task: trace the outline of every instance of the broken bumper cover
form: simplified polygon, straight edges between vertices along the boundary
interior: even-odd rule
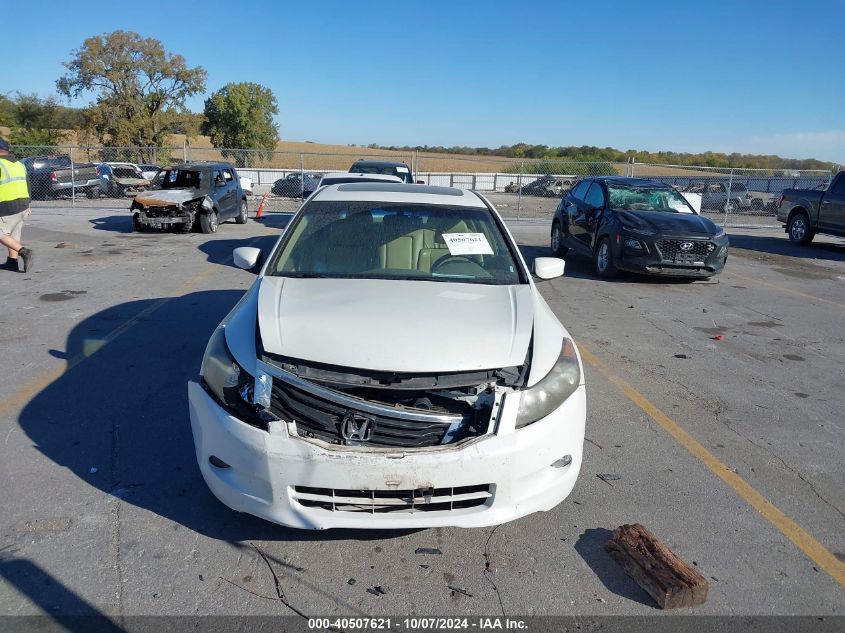
[[[186,215],[178,215],[182,212],[177,209],[173,209],[172,214],[158,214],[150,215],[143,209],[136,209],[135,211],[138,215],[138,221],[143,224],[152,226],[156,228],[162,228],[167,226],[184,224],[190,222],[191,218]]]
[[[519,398],[506,401],[498,424],[500,432],[463,444],[418,450],[363,450],[358,447],[332,447],[290,435],[285,423],[271,423],[269,432],[255,428],[228,414],[196,381],[188,384],[190,417],[199,467],[207,484],[218,499],[230,508],[290,527],[310,529],[345,528],[420,528],[444,526],[479,527],[500,524],[534,512],[551,510],[568,496],[573,488],[581,465],[585,422],[585,391],[583,385],[549,416],[522,429],[513,429]],[[373,498],[361,497],[364,491]]]

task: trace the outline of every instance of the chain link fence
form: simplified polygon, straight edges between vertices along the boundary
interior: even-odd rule
[[[302,152],[271,152],[258,150],[198,148],[186,144],[181,147],[146,148],[134,147],[68,146],[55,147],[15,146],[11,151],[26,164],[33,206],[128,208],[133,195],[148,188],[158,168],[200,161],[229,161],[237,167],[252,213],[262,204],[264,212],[293,212],[316,187],[324,173],[346,172],[357,159],[404,162],[418,183],[476,190],[487,196],[504,217],[550,221],[560,200],[579,179],[592,176],[633,176],[661,181],[680,190],[697,210],[723,225],[777,226],[776,205],[780,193],[786,188],[825,188],[835,172],[725,168],[628,162],[580,162],[549,158],[531,159],[380,150],[352,147],[344,153]]]

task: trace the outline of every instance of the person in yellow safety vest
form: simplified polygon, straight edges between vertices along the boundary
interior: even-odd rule
[[[31,272],[33,265],[33,253],[31,249],[24,247],[20,240],[24,221],[31,213],[25,166],[9,153],[9,143],[0,138],[0,243],[8,249],[8,256],[5,263],[0,269],[19,271],[18,258],[23,261],[23,272]]]

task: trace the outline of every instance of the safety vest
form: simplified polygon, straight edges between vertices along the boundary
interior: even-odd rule
[[[26,174],[26,167],[21,163],[16,161],[14,162],[0,157],[0,204],[29,197]]]

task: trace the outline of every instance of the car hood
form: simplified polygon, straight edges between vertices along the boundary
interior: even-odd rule
[[[493,369],[522,365],[525,361],[532,332],[533,318],[532,286],[500,286],[396,280],[317,279],[265,277],[260,280],[257,321],[264,350],[270,353],[313,362],[371,370],[430,373]]]
[[[715,224],[707,218],[691,213],[680,213],[649,211],[638,211],[616,210],[616,214],[624,228],[647,229],[657,233],[678,234],[692,234],[715,235],[718,230]]]
[[[205,194],[196,189],[169,189],[165,190],[160,190],[148,191],[141,195],[136,196],[135,200],[140,203],[146,205],[178,204],[203,197]]]

